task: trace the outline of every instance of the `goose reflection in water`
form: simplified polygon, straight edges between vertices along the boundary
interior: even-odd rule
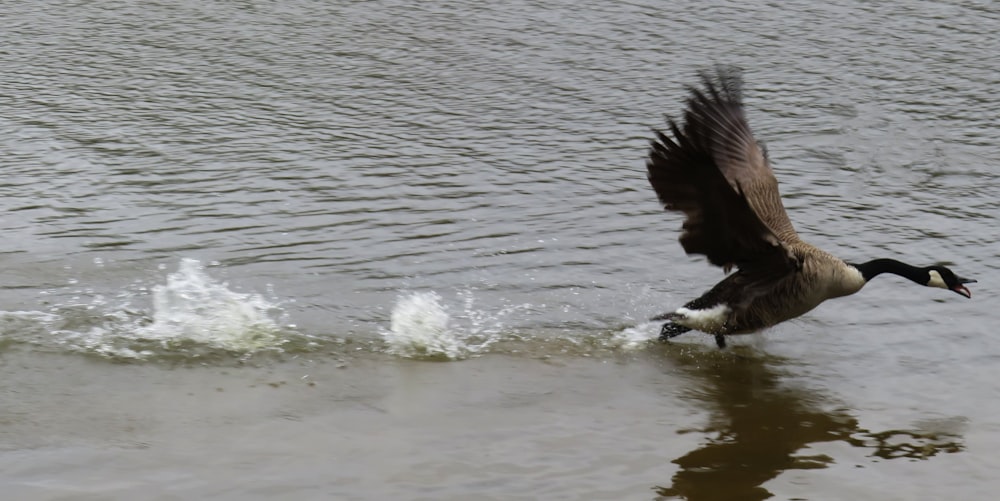
[[[953,431],[893,430],[873,432],[859,426],[857,419],[844,409],[828,410],[824,408],[825,398],[814,390],[791,387],[782,383],[783,372],[776,368],[786,364],[785,360],[748,349],[729,354],[688,347],[664,350],[672,360],[670,370],[685,373],[705,384],[681,396],[710,406],[711,422],[704,429],[688,431],[705,433],[709,438],[706,443],[673,461],[681,468],[673,475],[670,486],[655,486],[656,499],[715,500],[763,500],[773,495],[761,485],[787,470],[826,468],[834,459],[825,455],[800,455],[796,453],[814,443],[839,441],[871,450],[870,456],[886,459],[904,458],[927,459],[943,452],[951,453],[963,450],[962,437]],[[965,420],[954,418],[958,424]]]

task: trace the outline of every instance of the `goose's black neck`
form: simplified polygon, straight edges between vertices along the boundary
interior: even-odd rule
[[[861,264],[851,264],[861,272],[865,280],[869,281],[876,276],[883,273],[892,273],[909,279],[921,285],[926,285],[928,276],[924,269],[920,268],[893,259],[885,258],[872,260]]]

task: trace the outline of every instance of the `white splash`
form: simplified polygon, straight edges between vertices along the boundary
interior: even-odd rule
[[[134,306],[137,297],[148,297],[145,293],[123,292],[114,302],[100,295],[95,296],[91,303],[59,306],[39,324],[48,334],[40,336],[28,329],[18,329],[25,341],[118,358],[145,359],[161,356],[199,357],[219,350],[245,356],[264,350],[280,351],[288,333],[277,323],[283,312],[279,307],[257,294],[234,292],[208,275],[199,261],[192,259],[182,259],[177,272],[168,275],[165,284],[152,287],[152,310]]]
[[[274,318],[281,310],[258,294],[232,292],[225,283],[218,283],[205,273],[199,261],[192,259],[182,259],[177,272],[169,275],[165,285],[158,285],[153,288],[153,322],[149,325],[138,329],[136,336],[142,339],[160,341],[164,348],[179,342],[192,342],[215,348],[240,352],[251,352],[267,348],[275,348],[286,342],[281,335],[281,328]]]
[[[470,291],[459,293],[463,301],[463,310],[456,319],[463,321],[458,326],[443,303],[441,298],[436,292],[425,292],[413,293],[399,299],[391,314],[389,330],[382,332],[389,353],[410,358],[435,358],[460,359],[482,351],[497,340],[502,326],[498,318],[518,309],[518,307],[504,309],[495,315],[488,315],[473,308],[474,300]]]
[[[440,303],[440,298],[435,292],[413,294],[400,300],[392,311],[390,328],[389,332],[383,332],[383,336],[388,344],[388,352],[402,356],[443,355],[450,359],[458,358],[462,353],[461,342],[448,327],[449,316]]]
[[[644,323],[636,326],[626,328],[613,334],[606,344],[610,348],[615,348],[624,351],[631,351],[641,349],[647,347],[651,341],[658,339],[660,323]]]

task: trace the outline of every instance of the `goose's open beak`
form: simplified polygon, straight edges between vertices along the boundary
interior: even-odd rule
[[[959,284],[954,286],[952,290],[966,297],[967,298],[971,298],[971,293],[963,284],[974,283],[978,282],[974,279],[958,278]]]

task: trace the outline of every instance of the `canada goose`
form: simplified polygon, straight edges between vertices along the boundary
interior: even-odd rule
[[[893,273],[925,286],[949,289],[971,299],[971,293],[963,284],[976,282],[961,278],[944,266],[915,267],[892,259],[877,259],[860,264],[850,264],[800,239],[787,216],[765,149],[754,139],[742,105],[742,77],[736,68],[718,67],[714,76],[703,71],[700,76],[704,88],[691,87],[682,127],[668,117],[667,122],[673,138],[657,130],[647,161],[648,179],[665,209],[685,214],[680,242],[687,254],[704,254],[711,264],[723,267],[727,273],[734,267],[738,268],[706,293],[677,310],[657,316],[651,320],[666,320],[659,335],[663,341],[693,329],[713,334],[719,347],[725,348],[725,335],[750,333],[802,315],[828,299],[853,294],[878,274]]]

